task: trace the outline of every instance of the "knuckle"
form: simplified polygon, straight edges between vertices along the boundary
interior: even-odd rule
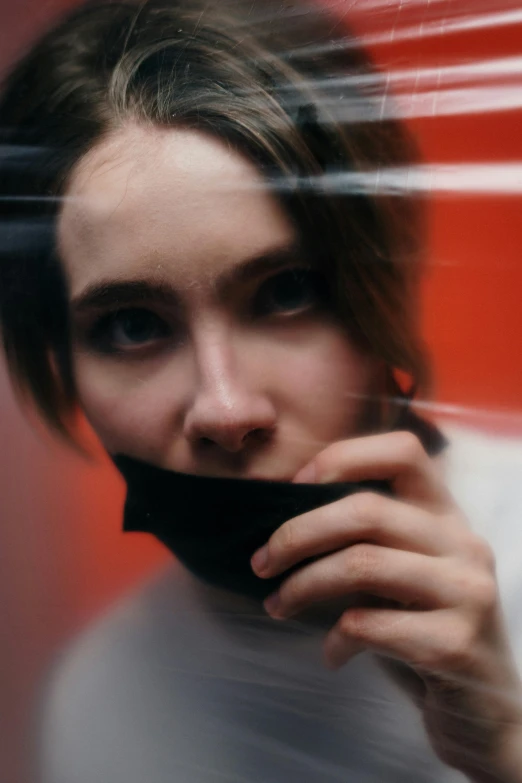
[[[498,590],[496,580],[492,573],[481,569],[467,567],[459,570],[459,574],[455,576],[455,585],[465,604],[482,613],[490,611],[494,609],[497,603]]]
[[[403,431],[396,433],[397,449],[402,455],[405,461],[412,464],[422,461],[426,457],[426,453],[417,436],[410,432],[406,431]]]
[[[299,606],[299,604],[302,599],[302,591],[300,587],[300,581],[296,575],[288,579],[282,586],[280,589],[279,594],[281,606],[288,610],[292,610]]]
[[[348,562],[356,583],[362,588],[362,587],[371,585],[380,567],[380,559],[375,546],[368,544],[360,544],[351,547],[350,557]]]
[[[329,475],[332,472],[336,473],[339,465],[342,461],[344,447],[344,443],[340,442],[332,444],[319,454],[315,459],[316,470],[319,476]]]
[[[472,588],[472,595],[474,602],[481,611],[489,613],[494,610],[497,604],[497,593],[498,595],[496,580],[489,574],[481,574],[481,576],[476,578]]]
[[[466,544],[466,549],[469,556],[475,561],[485,566],[489,571],[494,572],[495,568],[495,556],[492,548],[486,540],[476,535],[471,535]]]
[[[338,623],[338,629],[340,634],[345,638],[365,642],[368,635],[368,625],[366,615],[363,609],[353,608],[344,613],[341,617]]]
[[[449,672],[458,672],[466,669],[474,657],[476,645],[476,634],[473,628],[469,625],[462,624],[457,631],[457,628],[452,633],[447,635],[434,663],[434,667]]]
[[[363,522],[374,524],[380,515],[381,507],[380,497],[375,493],[364,491],[362,492],[356,492],[351,499],[351,508],[352,512],[357,519]]]
[[[285,560],[290,558],[295,552],[298,540],[298,535],[294,521],[289,521],[278,530],[273,541],[270,554]]]

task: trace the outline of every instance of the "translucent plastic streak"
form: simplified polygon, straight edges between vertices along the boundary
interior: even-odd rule
[[[402,26],[398,24],[394,24],[382,31],[372,32],[354,39],[346,39],[342,46],[347,49],[357,47],[361,44],[368,47],[439,37],[460,33],[469,33],[475,31],[484,31],[507,27],[511,27],[522,23],[522,8],[516,8],[507,10],[493,10],[482,14],[472,13],[459,15],[452,17],[445,13],[441,14],[440,18]],[[300,49],[299,52],[314,55],[322,55],[334,48],[339,49],[340,43],[325,43],[321,42]],[[279,53],[288,59],[296,54],[295,49]]]
[[[320,95],[319,102],[322,109],[336,121],[377,121],[388,118],[402,118],[407,119],[419,117],[462,115],[516,110],[522,108],[522,57],[497,58],[462,64],[453,64],[437,68],[400,69],[386,71],[385,80],[378,74],[350,75],[301,84],[300,87]],[[289,106],[296,105],[303,101],[302,93],[291,95],[296,89],[290,85],[279,89]],[[388,99],[391,91],[394,100]],[[360,96],[364,90],[365,100]]]
[[[516,83],[512,85],[485,86],[481,84],[455,89],[440,88],[416,92],[405,90],[390,97],[387,87],[365,98],[354,95],[345,95],[339,86],[335,90],[333,85],[323,87],[324,97],[319,98],[316,105],[322,111],[321,120],[324,125],[330,122],[354,123],[361,122],[378,122],[388,119],[410,119],[427,117],[476,115],[502,111],[512,111],[522,108],[522,84]],[[287,105],[297,107],[304,102],[302,94],[288,98]]]
[[[483,14],[471,14],[459,16],[453,19],[444,16],[439,20],[435,20],[426,24],[398,27],[385,32],[371,35],[363,40],[366,45],[371,46],[386,43],[444,35],[448,35],[453,33],[470,32],[476,30],[486,30],[518,24],[522,23],[522,9],[515,9],[506,11],[494,12]]]
[[[18,253],[25,250],[37,248],[44,241],[49,240],[52,230],[52,226],[49,220],[43,218],[39,219],[29,219],[14,221],[0,221],[0,253]]]
[[[260,185],[285,194],[293,191],[360,195],[359,194],[401,195],[419,193],[445,195],[485,196],[490,195],[518,196],[522,194],[522,162],[510,164],[424,164],[411,167],[382,168],[365,172],[348,172],[343,170],[314,177],[301,178],[293,176],[271,178],[269,184]],[[221,190],[227,190],[227,184],[223,183]]]
[[[430,89],[442,86],[476,84],[479,79],[481,83],[499,80],[500,85],[507,80],[515,79],[517,84],[522,83],[522,57],[512,57],[491,59],[475,62],[437,67],[388,70],[385,75],[385,83],[394,90],[403,91]],[[300,83],[301,88],[320,90],[330,90],[346,88],[382,88],[383,78],[380,74],[367,73],[337,77],[322,80],[304,81]],[[284,93],[286,88],[282,87],[279,92]],[[287,90],[291,91],[294,87],[289,85]]]
[[[108,468],[77,461],[71,452],[50,451],[44,438],[27,430],[1,375],[4,458],[0,478],[3,608],[16,633],[4,634],[0,658],[8,693],[0,698],[8,722],[0,763],[2,779],[17,783],[29,778],[10,771],[30,757],[35,732],[44,752],[29,763],[42,769],[42,783],[188,783],[319,783],[465,783],[464,777],[439,763],[430,744],[412,685],[420,685],[414,670],[398,671],[364,651],[333,675],[322,666],[323,635],[331,629],[326,613],[320,629],[293,618],[278,625],[256,607],[255,611],[196,584],[176,567],[139,591],[135,582],[160,560],[144,536],[119,536],[123,489]],[[317,0],[317,17],[298,0],[244,0],[249,12],[240,33],[273,34],[302,27],[303,31],[280,57],[285,61],[269,88],[293,122],[309,104],[323,125],[343,124],[348,136],[360,122],[370,123],[370,135],[382,120],[403,119],[418,140],[423,160],[415,165],[389,168],[373,156],[366,169],[318,168],[314,177],[268,175],[259,187],[282,193],[390,195],[400,211],[400,197],[412,193],[432,210],[423,295],[423,335],[433,357],[436,393],[445,401],[410,400],[414,412],[440,424],[451,445],[447,454],[447,485],[473,530],[491,544],[496,556],[499,592],[514,659],[522,672],[522,412],[520,298],[522,286],[518,197],[522,196],[522,0]],[[45,265],[56,232],[53,209],[72,197],[47,195],[32,182],[53,163],[53,152],[38,135],[10,134],[5,113],[0,119],[0,167],[10,187],[0,186],[0,261],[29,258],[34,250]],[[53,10],[79,5],[84,0],[6,1],[0,9],[1,69],[39,32],[50,26]],[[150,421],[136,422],[128,413],[133,396],[156,415],[156,378],[171,378],[170,365],[134,364],[136,379],[125,364],[103,358],[107,379],[129,372],[127,388],[112,405],[145,438]],[[302,54],[350,53],[364,45],[381,71],[345,71],[333,56],[331,70],[311,69],[296,83],[288,76]],[[46,685],[45,706],[38,686],[63,639],[126,585],[133,591],[61,657]],[[478,698],[495,695],[517,715],[521,694],[510,680],[474,681],[458,674],[452,682]],[[469,722],[469,713],[454,686],[444,707],[449,723]],[[39,324],[34,292],[45,278],[41,272],[27,290],[27,305],[19,307],[20,320]],[[310,450],[311,436],[282,428],[283,437]],[[8,294],[18,303],[24,263],[21,259]],[[502,729],[506,713],[492,711],[486,720]],[[466,579],[466,565],[451,551],[445,560],[463,564],[456,578]],[[179,38],[209,29],[203,12],[195,28]],[[322,7],[333,10],[333,21],[321,27]],[[224,9],[239,0],[203,0]],[[157,264],[171,274],[169,251]],[[449,623],[441,647],[456,639]],[[225,190],[237,186],[224,178],[215,188]],[[237,96],[220,93],[224,107]],[[74,132],[76,116],[62,120]],[[473,756],[473,745],[464,743],[463,752]],[[414,603],[403,612],[421,614]],[[317,453],[330,444],[316,440]],[[172,90],[180,89],[173,69]],[[393,396],[394,407],[407,403]],[[164,395],[178,393],[171,384]]]
[[[486,409],[470,405],[461,405],[419,400],[414,400],[407,403],[421,416],[426,415],[442,420],[449,419],[455,420],[465,425],[482,426],[487,429],[492,428],[497,428],[501,431],[510,431],[514,433],[522,433],[522,414],[514,411]],[[389,401],[397,405],[406,404],[402,399],[389,397]]]

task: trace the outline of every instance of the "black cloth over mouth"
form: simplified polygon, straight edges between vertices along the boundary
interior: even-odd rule
[[[255,551],[266,543],[274,532],[286,521],[359,491],[364,490],[389,494],[391,489],[386,482],[371,481],[358,483],[312,484],[198,476],[167,470],[125,455],[116,455],[114,462],[126,481],[127,493],[124,511],[124,531],[150,532],[160,541],[196,576],[210,584],[262,600],[277,588],[290,571],[275,579],[260,579],[251,571],[250,560]],[[400,429],[407,429],[417,434],[427,451],[434,456],[446,446],[446,440],[436,428],[407,410],[399,423]]]

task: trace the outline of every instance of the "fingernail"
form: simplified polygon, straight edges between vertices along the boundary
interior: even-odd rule
[[[282,619],[278,611],[280,604],[280,600],[279,595],[276,591],[266,599],[263,604],[266,612],[274,619]]]
[[[258,576],[262,577],[267,570],[268,566],[268,556],[269,554],[267,545],[265,545],[256,552],[251,559],[251,565],[253,570]]]
[[[310,463],[297,473],[294,479],[294,483],[311,484],[316,483],[316,467],[314,463]]]

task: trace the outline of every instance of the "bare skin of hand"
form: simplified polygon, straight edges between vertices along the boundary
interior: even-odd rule
[[[390,497],[366,491],[352,495],[286,522],[252,558],[252,568],[260,578],[274,577],[303,562],[266,601],[265,608],[270,616],[281,621],[320,603],[346,598],[346,608],[324,641],[325,664],[338,669],[364,649],[385,657],[385,666],[404,682],[421,710],[430,740],[439,757],[477,783],[522,783],[522,687],[505,630],[495,574],[494,556],[488,544],[473,532],[445,486],[439,470],[415,436],[407,432],[394,432],[338,442],[328,447],[298,474],[294,481],[305,483],[376,480],[388,481],[392,490]]]

